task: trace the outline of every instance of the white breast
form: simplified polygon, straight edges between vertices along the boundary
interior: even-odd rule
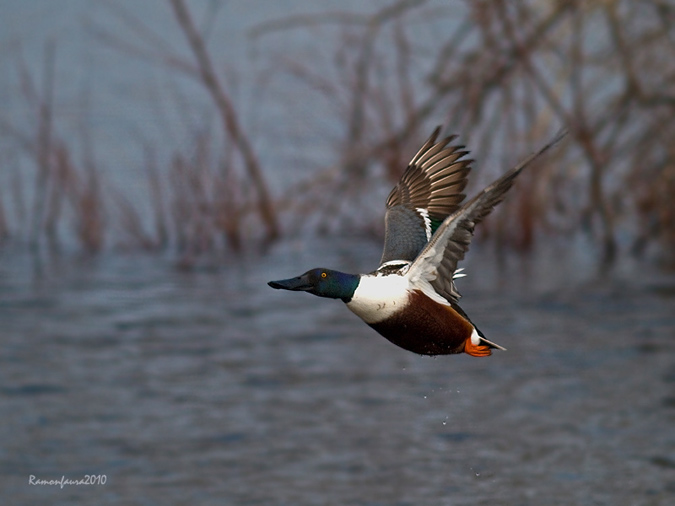
[[[398,275],[377,276],[371,275],[362,276],[351,300],[346,306],[368,324],[376,323],[384,320],[407,305],[408,301],[409,286],[407,277]]]

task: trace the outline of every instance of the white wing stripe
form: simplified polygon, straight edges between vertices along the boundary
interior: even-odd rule
[[[432,233],[431,228],[431,222],[428,211],[426,209],[420,208],[416,208],[416,211],[420,214],[424,221],[427,240],[428,242],[431,238]]]

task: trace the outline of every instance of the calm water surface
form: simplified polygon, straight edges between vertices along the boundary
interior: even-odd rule
[[[529,274],[532,280],[551,273],[546,288],[524,279],[522,270],[509,264],[497,283],[492,260],[469,260],[469,277],[461,281],[464,307],[489,338],[509,348],[486,359],[457,356],[433,358],[416,356],[395,347],[366,327],[339,302],[268,289],[266,280],[297,274],[317,264],[355,270],[371,268],[380,256],[375,245],[354,257],[362,242],[339,241],[343,250],[332,252],[330,244],[286,243],[263,257],[253,256],[213,269],[184,273],[173,269],[171,261],[148,257],[120,256],[92,261],[70,259],[47,265],[39,279],[27,259],[8,250],[0,252],[0,363],[2,504],[251,505],[404,505],[583,504],[675,505],[675,276],[649,271],[620,272],[603,279],[569,280],[557,261]],[[39,479],[79,479],[90,474],[107,476],[105,485],[29,486],[30,474]]]

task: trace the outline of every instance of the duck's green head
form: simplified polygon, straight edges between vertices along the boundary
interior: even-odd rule
[[[360,277],[359,275],[345,273],[333,270],[320,268],[315,268],[297,277],[284,280],[272,281],[267,284],[273,288],[297,291],[305,291],[318,296],[330,298],[341,299],[345,302],[350,301],[359,283]]]

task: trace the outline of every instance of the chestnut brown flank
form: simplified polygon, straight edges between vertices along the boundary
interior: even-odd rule
[[[424,355],[436,355],[461,353],[464,349],[464,342],[472,335],[473,325],[458,313],[452,307],[438,304],[425,295],[420,291],[416,290],[411,293],[409,304],[403,311],[394,315],[387,320],[369,325],[375,330],[394,344],[412,352]]]

